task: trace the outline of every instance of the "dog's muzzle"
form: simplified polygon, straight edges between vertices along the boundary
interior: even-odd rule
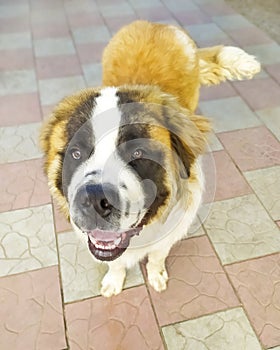
[[[129,228],[125,230],[119,228],[120,204],[119,196],[117,190],[110,184],[87,184],[80,187],[75,197],[74,204],[77,212],[76,217],[74,220],[77,227],[88,235],[88,245],[91,252],[96,259],[104,261],[111,261],[119,257],[128,247],[131,237],[138,235],[141,230],[141,227],[133,228]]]

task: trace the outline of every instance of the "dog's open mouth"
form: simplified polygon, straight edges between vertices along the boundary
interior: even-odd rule
[[[98,229],[93,230],[87,232],[89,249],[96,259],[104,261],[111,261],[119,257],[127,248],[129,244],[130,240],[134,235],[138,235],[142,228],[135,228],[123,232],[105,231]]]

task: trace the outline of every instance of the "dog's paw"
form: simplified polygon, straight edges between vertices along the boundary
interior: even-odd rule
[[[261,66],[254,56],[248,54],[240,48],[229,46],[224,46],[218,56],[218,61],[223,70],[223,73],[226,79],[233,80],[237,79],[238,80],[246,79],[250,79],[261,70]]]
[[[165,267],[159,269],[154,265],[150,265],[148,262],[147,267],[148,278],[149,284],[156,290],[154,291],[160,292],[165,291],[167,287],[168,275],[166,270]]]
[[[101,294],[105,297],[111,297],[111,296],[119,294],[122,290],[123,285],[125,276],[125,273],[117,273],[115,274],[108,272],[104,277],[101,283]]]

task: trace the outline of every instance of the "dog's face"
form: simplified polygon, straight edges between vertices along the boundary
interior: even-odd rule
[[[94,257],[100,260],[109,261],[116,259],[127,249],[133,236],[141,234],[143,227],[159,220],[165,220],[173,206],[180,196],[181,184],[189,179],[192,162],[202,151],[205,142],[203,134],[189,118],[172,97],[164,94],[157,88],[135,86],[137,87],[110,88],[87,90],[66,99],[59,104],[42,133],[42,145],[46,155],[45,165],[52,193],[57,197],[61,205],[69,215],[71,221],[76,230],[86,238],[90,250]],[[208,125],[205,120],[204,131]],[[200,119],[200,127],[204,121]]]

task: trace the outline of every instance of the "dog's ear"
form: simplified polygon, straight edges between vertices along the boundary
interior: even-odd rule
[[[177,159],[180,177],[184,179],[187,179],[190,175],[190,167],[192,162],[191,158],[192,158],[186,150],[186,148],[182,141],[181,142],[180,137],[172,133],[170,135],[172,150],[174,150],[175,151],[178,158]]]

